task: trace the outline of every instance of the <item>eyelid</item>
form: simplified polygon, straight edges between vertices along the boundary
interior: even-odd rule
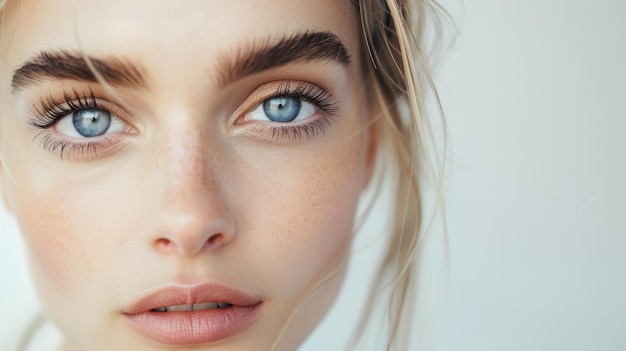
[[[71,138],[82,139],[94,139],[102,136],[113,135],[121,133],[129,133],[129,125],[121,119],[107,110],[95,108],[91,108],[88,110],[96,111],[101,111],[108,114],[110,118],[107,128],[102,134],[91,136],[82,136],[74,124],[73,118],[77,112],[87,110],[86,109],[75,111],[68,115],[58,120],[51,128],[57,133]]]
[[[319,101],[303,96],[301,98],[313,104],[324,112],[332,115],[337,112],[336,103],[334,99],[327,89],[317,84],[304,81],[288,80],[286,81],[277,81],[266,83],[258,87],[249,95],[246,98],[237,110],[233,114],[230,120],[230,125],[238,125],[249,121],[241,121],[241,119],[256,108],[266,100],[276,97],[287,95],[293,95],[298,92],[306,91],[322,97],[322,107]],[[276,122],[267,122],[271,124]]]
[[[132,134],[137,134],[135,119],[118,105],[105,99],[95,97],[93,92],[90,88],[88,93],[79,93],[76,89],[71,94],[64,92],[61,99],[57,98],[50,94],[40,99],[39,104],[33,106],[33,117],[27,121],[30,125],[41,130],[36,138],[40,139],[43,149],[52,152],[60,151],[61,159],[92,160],[112,155],[128,144],[124,142]],[[79,138],[61,133],[56,128],[59,122],[66,118],[71,118],[72,113],[86,109],[98,109],[105,110],[110,113],[111,117],[124,124],[125,128],[123,132],[118,131],[93,137]]]
[[[63,112],[67,115],[77,110],[91,108],[106,110],[114,117],[128,125],[127,133],[131,134],[136,132],[138,123],[136,119],[125,110],[118,105],[109,101],[95,96],[91,90],[89,94],[77,92],[75,89],[72,94],[63,93],[62,101],[50,95],[40,98],[38,105],[33,106],[33,110],[34,117],[28,121],[33,126],[42,129],[49,129],[58,123],[61,118],[60,116]],[[76,108],[80,103],[85,104],[88,99],[89,101],[86,106]],[[70,102],[74,105],[70,107]]]
[[[282,145],[319,140],[318,136],[325,134],[334,120],[339,114],[339,101],[330,91],[315,83],[291,80],[292,81],[282,81],[270,82],[260,86],[249,95],[235,112],[230,120],[230,126],[242,125],[230,131],[233,135],[244,136],[267,144]],[[264,102],[273,97],[289,96],[298,98],[313,105],[315,110],[311,116],[301,121],[287,122],[278,122],[248,119],[250,114]]]

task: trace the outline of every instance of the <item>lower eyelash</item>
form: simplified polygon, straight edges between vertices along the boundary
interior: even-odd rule
[[[52,135],[41,135],[41,144],[46,151],[53,152],[59,152],[62,159],[69,159],[69,155],[74,155],[79,158],[82,156],[87,154],[92,155],[97,155],[98,151],[111,144],[113,142],[107,138],[99,140],[87,142],[72,142],[60,139]]]
[[[325,132],[330,123],[329,117],[325,118],[319,118],[306,124],[291,126],[283,126],[285,125],[271,127],[271,139],[279,143],[292,142],[299,140],[303,137],[310,138],[314,137]]]

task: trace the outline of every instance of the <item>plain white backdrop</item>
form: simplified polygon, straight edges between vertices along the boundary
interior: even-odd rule
[[[457,39],[437,70],[437,78],[450,131],[451,169],[447,190],[447,210],[449,229],[448,275],[443,268],[442,241],[436,232],[423,259],[418,340],[415,345],[438,351],[467,350],[626,350],[626,183],[626,3],[622,0],[468,0],[462,2],[447,0],[443,4],[452,14],[459,29]],[[39,308],[30,284],[17,228],[10,218],[0,212],[0,349],[11,351],[17,334]],[[335,350],[358,312],[359,289],[348,289],[340,297],[338,304],[302,350]],[[359,245],[348,284],[349,288],[365,284],[376,245]],[[365,231],[374,237],[385,231],[378,214],[372,217]]]

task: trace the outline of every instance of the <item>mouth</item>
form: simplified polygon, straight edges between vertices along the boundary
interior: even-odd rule
[[[212,284],[202,284],[193,286],[182,286],[174,285],[150,293],[125,310],[123,314],[129,324],[130,328],[143,337],[162,343],[172,345],[185,345],[217,342],[229,338],[246,329],[255,321],[262,304],[261,299],[235,289]]]

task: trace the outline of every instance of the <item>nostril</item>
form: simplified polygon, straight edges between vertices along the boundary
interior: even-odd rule
[[[191,254],[195,254],[202,251],[205,249],[212,251],[218,250],[229,243],[230,239],[229,235],[220,233],[216,233],[208,237],[204,242],[196,239],[192,240],[185,240],[190,238],[181,237],[176,240],[172,240],[166,237],[162,237],[157,239],[153,242],[153,246],[155,249],[164,253],[170,253],[174,251],[187,255]]]
[[[211,248],[215,249],[220,247],[225,244],[228,240],[227,240],[226,236],[220,233],[221,234],[215,234],[210,237],[207,241],[207,245]]]
[[[164,216],[160,225],[161,227],[155,230],[148,239],[152,248],[157,250],[163,254],[195,255],[205,250],[211,251],[215,251],[228,244],[235,236],[235,230],[234,223],[223,219],[217,214],[209,217],[195,216],[184,214],[175,217],[169,216]]]
[[[155,241],[155,246],[158,248],[163,248],[167,247],[171,245],[171,241],[169,239],[163,238],[159,238],[159,239]]]

